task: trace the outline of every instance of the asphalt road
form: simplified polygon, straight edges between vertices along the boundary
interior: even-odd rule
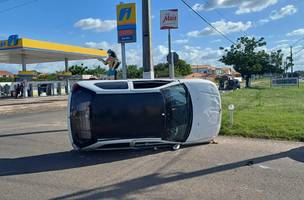
[[[0,199],[129,199],[226,199],[266,199],[281,200],[304,199],[304,150],[303,143],[288,142],[222,137],[218,138],[219,144],[201,145],[184,148],[177,151],[171,151],[168,149],[150,150],[104,151],[80,153],[72,151],[68,141],[66,126],[65,111],[51,111],[42,113],[32,113],[16,115],[0,116]]]

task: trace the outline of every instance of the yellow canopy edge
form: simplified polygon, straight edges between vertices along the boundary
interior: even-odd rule
[[[107,52],[104,50],[94,49],[82,47],[61,44],[48,42],[35,40],[23,38],[21,40],[21,45],[19,45],[23,48],[25,48],[38,49],[36,50],[42,49],[48,51],[55,51],[67,53],[85,54],[88,55],[104,57],[107,56]]]

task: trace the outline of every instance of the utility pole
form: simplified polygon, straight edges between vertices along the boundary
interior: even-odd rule
[[[174,73],[174,60],[171,48],[171,29],[168,29],[168,46],[170,62],[169,63],[169,75],[170,79],[174,79],[175,74]]]
[[[291,73],[293,73],[293,64],[294,66],[293,61],[293,48],[294,47],[290,46],[290,61]]]
[[[285,77],[287,74],[288,67],[287,64],[287,58],[284,62],[284,67]]]
[[[149,0],[142,0],[142,24],[143,52],[143,70],[144,70],[143,74],[143,78],[146,79],[154,79],[154,73],[152,57],[152,53],[151,49],[152,47],[151,34],[151,1]]]

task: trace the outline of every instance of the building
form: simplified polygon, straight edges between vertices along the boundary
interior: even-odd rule
[[[206,74],[210,76],[211,75],[216,76],[226,74],[232,74],[234,70],[232,68],[226,67],[216,67],[209,65],[192,65],[192,72],[195,73],[201,73]]]
[[[192,73],[199,73],[211,75],[211,74],[215,74],[215,72],[216,68],[209,65],[194,65],[190,66],[192,67]]]
[[[195,78],[214,79],[222,75],[231,75],[234,77],[239,77],[239,78],[241,82],[241,77],[240,73],[236,72],[233,68],[227,67],[216,67],[209,65],[192,65],[192,74],[191,74],[185,78]]]
[[[10,72],[2,70],[0,70],[0,78],[14,78],[14,74]]]

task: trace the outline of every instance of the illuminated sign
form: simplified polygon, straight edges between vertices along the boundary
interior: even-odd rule
[[[19,40],[20,42],[18,35],[13,35],[9,36],[8,40],[4,40],[0,41],[0,49],[13,48],[18,47],[19,45]]]
[[[128,4],[121,4],[117,5],[117,22],[118,38],[118,42],[121,43],[127,43],[136,42],[136,4],[134,3],[130,3]]]

